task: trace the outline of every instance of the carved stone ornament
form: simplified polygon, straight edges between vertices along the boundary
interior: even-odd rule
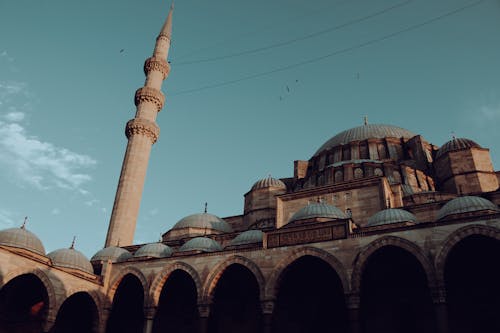
[[[165,97],[162,92],[153,88],[147,87],[142,87],[137,90],[135,96],[135,104],[137,107],[140,103],[145,102],[150,102],[155,104],[158,112],[162,109],[163,106],[165,101]]]
[[[153,144],[157,141],[160,131],[159,127],[155,123],[148,120],[139,118],[135,118],[127,122],[125,133],[128,139],[132,136],[137,134],[144,135],[150,138]]]
[[[167,76],[170,70],[170,66],[166,60],[159,58],[155,57],[151,57],[146,60],[146,61],[144,65],[144,72],[147,76],[151,71],[158,71],[162,73],[163,75],[164,80]]]

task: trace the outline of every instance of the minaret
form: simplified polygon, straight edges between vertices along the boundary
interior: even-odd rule
[[[105,246],[126,246],[132,244],[134,235],[151,148],[158,138],[160,130],[155,121],[158,113],[164,105],[165,97],[161,91],[162,82],[168,75],[170,68],[167,60],[171,39],[173,3],[166,20],[157,38],[153,55],[145,61],[144,70],[146,77],[144,86],[136,91],[135,96],[136,113],[134,118],[127,122],[125,132],[128,139],[128,143],[124,158],[106,239]]]

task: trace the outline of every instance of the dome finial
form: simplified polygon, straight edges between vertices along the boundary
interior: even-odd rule
[[[366,115],[363,117],[365,127],[367,124],[368,126],[368,116]]]
[[[451,132],[452,140],[456,140],[456,138],[455,131],[453,131]]]
[[[207,208],[208,204],[209,203],[205,202],[204,209],[204,213],[207,213]]]
[[[24,220],[20,228],[22,229],[26,229],[25,228],[27,221],[28,217],[26,215],[24,219]]]
[[[76,236],[73,236],[73,239],[69,249],[74,249],[76,238]]]

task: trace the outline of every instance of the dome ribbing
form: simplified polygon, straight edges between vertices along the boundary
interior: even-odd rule
[[[33,233],[29,231],[26,228],[23,227],[19,228],[11,228],[0,231],[0,245],[9,246],[28,250],[41,255],[45,255],[45,250],[43,245],[39,238]]]
[[[438,220],[450,215],[477,211],[488,210],[495,211],[499,212],[500,210],[497,205],[486,199],[481,197],[473,196],[463,196],[451,200],[444,205],[438,212],[437,217]]]
[[[53,265],[57,267],[67,268],[80,270],[88,273],[93,274],[93,269],[92,265],[88,259],[80,252],[72,248],[64,248],[53,251],[47,255],[51,260]]]
[[[415,215],[405,210],[401,209],[397,209],[391,208],[393,209],[386,209],[378,212],[372,216],[368,219],[367,226],[373,226],[389,224],[396,223],[404,222],[417,223],[417,219]]]
[[[370,139],[380,139],[389,137],[394,138],[404,138],[408,139],[416,135],[415,134],[403,128],[395,126],[383,124],[366,124],[364,125],[352,128],[339,133],[331,138],[318,149],[314,155],[319,155],[322,151],[331,149],[334,147],[356,141],[360,141]]]

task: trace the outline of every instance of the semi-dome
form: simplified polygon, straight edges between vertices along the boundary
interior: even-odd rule
[[[53,265],[57,267],[67,268],[79,270],[88,273],[93,274],[93,269],[92,265],[88,259],[80,252],[72,248],[63,248],[51,252],[47,255],[51,260]]]
[[[197,214],[193,214],[183,218],[174,225],[172,229],[191,228],[195,228],[216,230],[222,232],[232,232],[232,229],[230,225],[222,219],[212,214],[206,213],[199,213]]]
[[[375,226],[396,223],[406,222],[417,223],[417,219],[415,215],[405,210],[401,209],[389,208],[391,209],[385,209],[376,213],[368,219],[367,226]]]
[[[286,189],[286,185],[280,180],[270,176],[263,179],[261,179],[254,183],[254,184],[251,189],[252,190],[256,190],[260,189],[273,187],[277,188]]]
[[[128,251],[120,247],[114,246],[110,246],[100,250],[92,257],[90,261],[93,262],[105,261],[109,260],[112,262],[122,262],[132,257],[132,254]]]
[[[487,210],[496,211],[500,211],[499,207],[495,204],[488,200],[484,198],[476,196],[463,196],[451,200],[444,205],[438,212],[437,217],[438,220],[450,215],[470,212]]]
[[[8,246],[28,250],[41,255],[45,255],[45,250],[43,245],[39,238],[33,233],[29,231],[23,226],[19,228],[11,228],[0,231],[0,245]]]
[[[263,232],[260,230],[248,230],[246,231],[241,233],[237,236],[230,242],[230,246],[247,244],[260,243],[262,242],[263,238]]]
[[[453,138],[453,139],[447,142],[441,146],[438,150],[436,154],[436,159],[442,156],[447,153],[464,149],[473,148],[481,148],[481,146],[472,140],[465,138]]]
[[[289,223],[300,220],[315,218],[345,219],[349,217],[345,213],[335,206],[324,203],[311,203],[306,206],[302,208],[298,211],[290,218]]]
[[[196,237],[191,239],[184,244],[180,247],[179,251],[183,252],[186,251],[192,251],[213,252],[222,250],[221,245],[216,241],[210,238],[206,237]]]
[[[147,257],[160,258],[169,257],[173,254],[173,250],[168,246],[162,243],[159,242],[155,243],[146,244],[141,247],[134,253],[134,257]]]
[[[315,154],[316,155],[320,154],[323,150],[328,150],[334,147],[356,141],[360,141],[370,139],[380,139],[389,137],[394,138],[404,138],[408,139],[415,136],[415,134],[405,129],[395,126],[383,124],[367,124],[352,128],[339,133],[330,139],[319,148]]]

